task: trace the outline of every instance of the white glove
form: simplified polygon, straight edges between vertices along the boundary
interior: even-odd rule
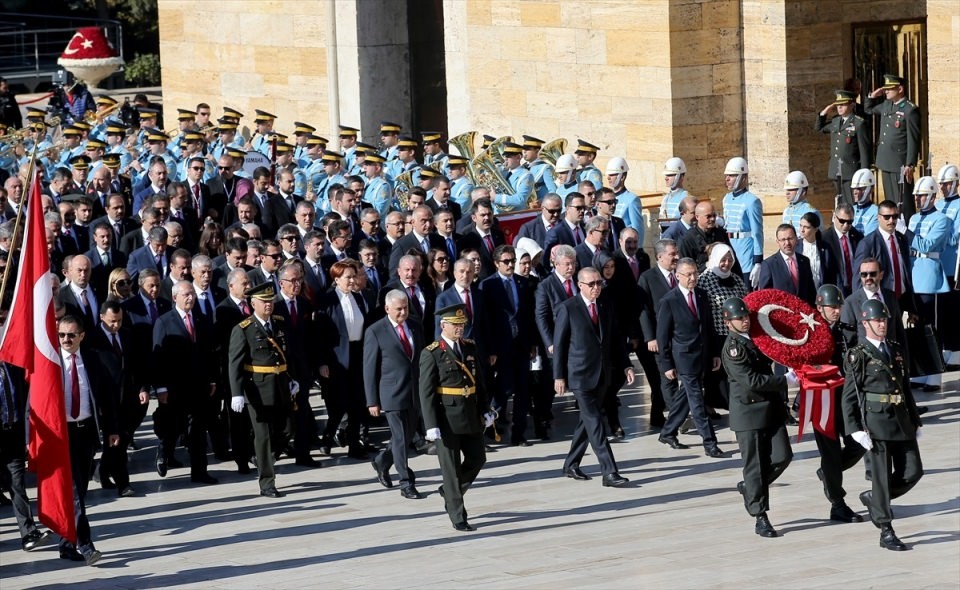
[[[799,386],[799,380],[794,370],[791,367],[785,375],[786,380],[790,386]]]
[[[243,396],[232,396],[231,401],[231,409],[235,412],[241,412],[245,405],[245,401]]]
[[[915,438],[916,440],[920,440],[922,438],[922,434],[921,429],[922,428],[918,427],[915,432]]]
[[[749,278],[752,288],[757,289],[759,282],[761,263],[755,263],[750,272]]]
[[[493,426],[496,418],[496,414],[492,411],[484,414],[483,417],[484,423],[484,427],[488,427]]]
[[[427,430],[425,437],[427,441],[435,441],[441,439],[441,434],[439,428],[431,428]]]
[[[300,388],[299,384],[295,381],[291,381],[289,385],[289,387],[291,395],[297,395],[300,390]]]
[[[872,440],[866,432],[862,431],[856,431],[851,434],[851,437],[863,447],[867,451],[871,450],[873,446]]]

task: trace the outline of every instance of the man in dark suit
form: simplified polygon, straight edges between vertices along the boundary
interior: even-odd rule
[[[161,157],[152,158],[147,176],[148,182],[146,186],[135,191],[134,196],[132,210],[134,213],[138,212],[149,198],[161,194],[166,194],[167,188],[169,183],[167,166]],[[95,213],[97,212],[97,200],[94,201]],[[100,215],[104,214],[104,211],[99,211]]]
[[[463,305],[468,320],[464,327],[464,337],[475,341],[482,358],[484,354],[486,344],[483,340],[484,332],[477,326],[482,326],[484,321],[483,302],[478,283],[474,282],[475,272],[473,263],[465,259],[458,259],[453,266],[454,285],[436,296],[436,308],[440,309],[459,304]],[[436,316],[432,333],[435,338],[440,338],[440,318]],[[424,327],[429,332],[430,328]]]
[[[681,216],[679,219],[671,223],[661,235],[661,239],[669,239],[673,240],[679,244],[685,235],[696,223],[696,216],[695,212],[697,204],[697,199],[692,196],[687,196],[682,199],[679,206]]]
[[[180,281],[173,286],[174,309],[159,317],[153,331],[154,379],[159,405],[154,415],[155,432],[159,439],[156,463],[158,475],[165,477],[179,436],[186,430],[188,448],[190,452],[191,482],[213,484],[218,481],[207,473],[206,436],[210,399],[216,392],[218,366],[214,355],[215,339],[212,323],[194,309],[197,294],[189,281]]]
[[[275,288],[275,292],[279,291],[279,281],[276,275],[283,258],[282,249],[278,242],[273,240],[266,240],[262,241],[263,251],[261,258],[261,264],[248,272],[248,276],[252,287],[266,282],[272,282]]]
[[[155,270],[164,278],[169,272],[169,260],[166,252],[168,235],[166,229],[160,225],[151,229],[148,238],[148,242],[142,247],[131,253],[127,262],[127,270],[133,280],[137,280],[138,273],[145,268]]]
[[[541,280],[537,287],[535,295],[535,324],[547,353],[543,370],[551,374],[554,355],[554,330],[556,317],[561,304],[568,299],[575,297],[580,292],[575,278],[576,268],[576,254],[573,248],[565,244],[559,244],[553,249],[552,272]],[[555,390],[551,387],[538,389],[534,401],[534,421],[537,438],[548,439],[551,424],[551,413]]]
[[[600,191],[596,191],[597,197],[595,204],[595,216],[600,217],[607,220],[609,232],[601,245],[603,249],[612,254],[619,250],[619,239],[621,231],[626,227],[625,223],[622,218],[614,215],[617,204],[617,198],[615,193],[612,189],[605,187],[601,187]]]
[[[717,227],[716,222],[717,217],[715,208],[710,201],[702,201],[695,206],[695,223],[684,235],[678,243],[678,251],[680,256],[694,259],[697,263],[699,272],[704,272],[709,256],[706,248],[717,241],[730,246],[730,240],[723,228]],[[737,275],[742,275],[739,263],[737,260],[733,270]]]
[[[112,231],[114,235],[114,239],[113,243],[118,247],[125,235],[136,230],[141,225],[132,218],[126,216],[125,205],[122,196],[114,194],[108,198],[108,205],[106,210],[106,214],[96,219],[90,224],[91,228],[95,228],[98,223],[105,222]],[[93,246],[92,231],[90,245]]]
[[[189,197],[188,205],[195,213],[201,227],[207,217],[222,224],[225,203],[225,195],[219,190],[216,195],[212,194],[211,189],[202,181],[205,171],[205,160],[200,157],[194,157],[188,162],[186,184]]]
[[[305,270],[305,283],[311,302],[315,307],[321,297],[332,284],[328,275],[328,269],[323,266],[323,256],[326,240],[323,230],[312,230],[303,237],[304,254],[303,259]]]
[[[460,256],[461,251],[458,245],[462,241],[462,236],[455,231],[455,222],[453,214],[450,210],[441,210],[434,215],[436,235],[443,241],[444,245],[443,249],[447,252],[451,261],[457,260]]]
[[[659,368],[660,360],[660,351],[657,340],[657,312],[659,303],[670,289],[677,285],[676,269],[679,256],[676,243],[672,240],[662,240],[655,243],[656,265],[643,273],[638,281],[640,308],[639,320],[640,324],[640,343],[637,354],[651,390],[651,398],[650,423],[653,428],[663,428],[665,421],[663,413],[678,395],[684,395],[679,389],[677,380],[663,379]],[[670,446],[674,446],[674,441],[667,439]]]
[[[902,310],[897,299],[891,290],[881,287],[884,281],[884,273],[878,260],[871,258],[866,258],[860,261],[858,280],[862,282],[862,287],[857,289],[848,297],[844,299],[840,319],[848,346],[851,347],[860,342],[865,336],[864,327],[860,320],[863,304],[869,300],[877,300],[884,304],[889,312],[888,324],[886,333],[896,342],[906,342],[906,338]]]
[[[534,293],[527,279],[514,274],[516,256],[514,247],[505,245],[497,247],[493,256],[498,271],[481,281],[480,289],[486,314],[483,328],[489,363],[496,376],[497,386],[495,403],[502,419],[505,418],[507,402],[512,395],[514,399],[510,445],[515,446],[531,446],[525,436],[527,417],[530,402],[528,385],[530,361],[537,349],[535,341]]]
[[[619,248],[613,256],[616,262],[617,271],[615,277],[624,280],[629,279],[635,286],[642,273],[650,268],[650,257],[640,246],[638,232],[632,228],[624,228],[619,235]]]
[[[706,414],[702,385],[704,374],[707,370],[717,370],[720,365],[717,342],[717,335],[714,327],[710,300],[704,291],[696,287],[698,276],[696,261],[685,257],[677,263],[678,288],[669,290],[659,302],[656,328],[660,370],[667,380],[678,381],[685,395],[679,394],[672,397],[669,413],[659,438],[661,442],[673,448],[687,448],[677,441],[677,434],[683,421],[690,414],[703,440],[706,456],[723,459],[724,453],[719,449],[713,426]]]
[[[233,205],[236,199],[238,184],[240,179],[234,176],[234,158],[224,153],[218,160],[218,175],[205,184],[209,190],[210,196],[214,204],[223,204],[223,209],[218,211],[221,215],[216,220],[225,227],[235,221],[226,219],[226,211],[227,205]]]
[[[286,224],[296,224],[295,212],[296,204],[304,198],[300,195],[293,194],[295,182],[293,173],[288,170],[282,170],[277,174],[278,194],[269,194],[261,212],[263,232],[265,236],[273,238],[280,227]]]
[[[112,271],[117,268],[126,268],[127,262],[127,256],[115,247],[114,233],[108,224],[102,221],[96,223],[93,227],[93,247],[84,254],[91,262],[91,274],[90,281],[98,301],[104,301],[107,295],[109,276]]]
[[[598,215],[594,215],[587,221],[585,229],[585,237],[583,241],[574,248],[577,255],[577,264],[578,268],[585,268],[592,265],[594,257],[598,251],[606,249],[605,245],[607,244],[610,233],[610,224],[608,219]]]
[[[442,211],[450,211],[453,216],[454,224],[461,219],[463,215],[461,205],[451,199],[451,183],[449,179],[441,176],[435,183],[431,197],[424,203],[431,208],[435,215]]]
[[[385,416],[390,430],[390,444],[374,457],[372,463],[380,483],[387,488],[394,486],[388,470],[395,465],[400,480],[401,496],[408,499],[418,499],[423,497],[415,487],[415,475],[407,465],[407,450],[417,428],[418,414],[415,403],[418,399],[415,388],[419,381],[419,360],[417,354],[424,347],[423,330],[416,324],[408,321],[409,297],[402,291],[392,290],[385,295],[386,316],[371,325],[364,335],[364,384],[367,406],[371,417]]]
[[[852,206],[848,204],[841,204],[835,210],[833,215],[832,228],[822,231],[822,241],[829,250],[833,260],[837,261],[838,270],[837,277],[837,284],[845,297],[849,297],[852,292],[857,281],[858,268],[855,264],[855,257],[858,247],[864,236],[860,231],[853,227],[854,212]]]
[[[422,205],[413,210],[413,218],[412,231],[397,240],[391,251],[388,268],[388,274],[395,274],[400,258],[405,255],[411,250],[416,250],[428,254],[431,249],[446,250],[446,243],[441,237],[433,232],[433,212],[429,207]]]
[[[520,228],[514,241],[514,246],[518,242],[520,238],[527,237],[533,240],[543,248],[545,248],[547,232],[557,225],[560,220],[562,211],[562,201],[558,194],[550,193],[545,196],[541,204],[541,214],[531,220],[524,223]]]
[[[915,315],[917,311],[909,262],[909,245],[904,235],[896,231],[896,225],[900,215],[897,204],[889,200],[885,200],[878,205],[878,229],[866,235],[857,247],[854,264],[854,269],[859,268],[862,261],[867,258],[877,259],[883,272],[882,288],[892,291],[900,304],[901,309]],[[860,287],[860,278],[855,276],[854,290]]]
[[[246,271],[250,269],[245,266],[247,251],[247,247],[246,240],[239,238],[231,238],[226,241],[224,250],[226,251],[222,257],[217,257],[223,259],[222,263],[218,263],[218,259],[214,259],[215,267],[213,277],[213,283],[223,292],[229,291],[227,278],[233,270],[240,268]]]
[[[162,224],[162,216],[159,210],[149,207],[142,212],[141,217],[142,223],[138,229],[127,231],[119,241],[119,249],[129,256],[133,252],[138,249],[143,247],[149,240],[149,232],[152,228]]]
[[[227,276],[228,295],[217,305],[216,312],[217,321],[215,325],[217,336],[219,358],[221,366],[229,366],[229,346],[233,328],[252,314],[252,308],[246,298],[245,294],[250,284],[244,269],[235,267]],[[248,411],[233,411],[232,407],[228,407],[226,413],[228,417],[232,457],[237,465],[238,474],[250,474],[249,461],[254,454],[252,427]],[[224,372],[221,376],[221,386],[225,392],[230,392],[229,375]]]
[[[494,226],[493,204],[489,199],[481,199],[475,202],[471,218],[474,225],[467,231],[462,232],[463,237],[459,246],[460,251],[468,249],[475,249],[481,254],[481,271],[478,276],[482,280],[496,271],[493,256],[494,249],[505,243],[504,234]]]
[[[378,296],[378,315],[382,315],[386,293],[396,288],[407,294],[410,300],[409,311],[409,321],[420,325],[424,330],[428,330],[434,323],[435,304],[437,295],[431,282],[420,281],[423,273],[419,256],[405,255],[399,261],[396,273],[393,279],[384,286]]]
[[[86,256],[76,255],[70,261],[68,269],[69,284],[60,289],[59,298],[66,308],[66,314],[83,319],[85,331],[92,332],[99,322],[98,316],[99,302],[89,281],[91,274],[91,262]]]
[[[558,244],[565,244],[575,248],[584,240],[583,218],[586,207],[583,195],[576,192],[571,192],[566,197],[564,203],[565,208],[564,219],[547,232],[544,244],[544,259],[549,261],[551,258],[550,254],[553,247]]]
[[[796,231],[791,224],[781,224],[778,228],[776,233],[779,251],[764,260],[761,268],[758,289],[777,289],[797,296],[812,306],[815,304],[816,290],[810,265],[809,259],[797,251],[797,238]]]
[[[609,443],[605,434],[602,415],[603,397],[614,372],[624,372],[627,384],[632,384],[635,376],[614,317],[613,309],[598,300],[603,284],[600,273],[592,268],[584,268],[577,274],[580,296],[569,298],[559,305],[552,347],[554,356],[553,370],[555,393],[562,395],[567,388],[573,391],[579,406],[579,419],[563,469],[564,476],[578,480],[590,479],[579,467],[589,443],[601,466],[603,487],[620,487],[629,481],[620,475]]]

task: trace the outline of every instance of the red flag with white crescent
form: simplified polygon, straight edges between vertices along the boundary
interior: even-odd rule
[[[24,368],[30,386],[29,405],[29,445],[30,465],[37,474],[38,486],[38,516],[40,521],[55,533],[72,542],[76,542],[76,533],[71,468],[67,427],[63,375],[55,322],[52,284],[41,203],[40,181],[38,174],[34,179],[24,213],[26,217],[22,254],[13,300],[0,348],[0,360]]]

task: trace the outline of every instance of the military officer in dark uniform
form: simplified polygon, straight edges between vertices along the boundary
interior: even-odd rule
[[[465,304],[455,304],[436,311],[440,320],[441,338],[426,347],[420,354],[420,398],[427,440],[437,440],[437,452],[444,484],[438,489],[445,502],[445,508],[457,531],[474,531],[474,527],[468,523],[463,496],[475,479],[485,462],[485,450],[482,436],[485,426],[492,426],[495,417],[492,413],[482,414],[489,406],[489,397],[485,388],[476,345],[472,340],[462,338],[464,327],[468,321]]]
[[[845,434],[842,421],[836,420],[836,438],[831,438],[814,429],[814,436],[820,455],[820,467],[815,473],[823,484],[825,495],[831,503],[830,520],[841,522],[862,522],[862,517],[854,512],[844,501],[846,493],[843,487],[843,472],[857,464],[863,456],[865,451],[855,440]],[[817,292],[816,303],[818,309],[830,328],[834,341],[834,354],[830,363],[842,368],[847,348],[840,318],[843,296],[839,288],[832,284],[823,284]],[[842,416],[841,396],[837,395],[834,400],[834,416]]]
[[[917,164],[921,137],[920,132],[921,116],[918,108],[905,97],[905,80],[901,77],[885,73],[883,86],[870,93],[865,103],[865,113],[871,115],[880,115],[880,134],[877,145],[876,166],[881,171],[885,198],[897,202],[900,206],[906,223],[915,211],[915,204],[912,198],[915,168]],[[900,181],[902,173],[903,177],[902,193]]]
[[[860,500],[868,509],[871,521],[881,530],[880,546],[893,551],[905,551],[907,547],[896,535],[891,525],[893,517],[890,501],[905,494],[922,478],[923,471],[917,440],[920,433],[921,421],[907,379],[907,369],[901,347],[894,342],[886,340],[888,311],[881,301],[870,299],[863,303],[859,318],[864,327],[865,337],[847,353],[845,361],[845,382],[842,399],[843,417],[846,431],[870,453],[872,467],[872,490],[860,493]]]
[[[785,426],[787,415],[782,399],[786,395],[787,381],[785,376],[773,374],[771,360],[761,353],[749,336],[751,319],[750,312],[742,299],[731,297],[722,303],[722,315],[729,332],[722,351],[722,364],[728,376],[730,391],[730,427],[735,433],[743,460],[743,480],[737,484],[748,513],[756,518],[755,533],[764,537],[778,537],[767,516],[769,505],[769,487],[783,472],[792,460],[793,454]]]
[[[831,134],[831,146],[828,167],[828,177],[837,184],[837,194],[842,194],[845,202],[852,205],[851,178],[857,170],[870,167],[872,155],[872,144],[868,131],[864,126],[864,119],[855,114],[856,97],[853,92],[845,90],[836,90],[835,101],[823,109],[818,115],[815,127],[816,131]],[[828,121],[827,118],[832,112],[837,114]]]
[[[231,396],[231,408],[236,412],[241,412],[245,404],[248,408],[254,432],[254,447],[259,474],[260,496],[278,498],[284,495],[276,489],[274,467],[275,457],[286,445],[290,430],[291,403],[300,388],[291,375],[298,374],[294,367],[289,367],[287,362],[295,360],[295,356],[289,355],[287,348],[286,326],[282,316],[272,314],[276,294],[273,282],[266,282],[248,289],[244,295],[250,298],[253,315],[242,321],[233,330],[230,339],[228,365]]]

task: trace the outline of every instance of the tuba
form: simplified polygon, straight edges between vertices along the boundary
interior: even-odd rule
[[[513,138],[510,136],[503,136],[493,141],[487,148],[485,151],[489,152],[498,166],[502,166],[505,160],[502,151],[502,147],[505,142],[512,142]]]
[[[500,171],[500,167],[494,158],[493,154],[489,148],[482,152],[471,161],[471,165],[476,174],[475,185],[479,187],[485,187],[496,193],[512,195],[516,192]]]
[[[554,167],[558,158],[564,154],[567,146],[567,140],[563,138],[558,138],[549,142],[542,147],[540,151],[540,157],[552,167]]]
[[[475,156],[475,140],[477,133],[476,131],[468,131],[452,138],[447,142],[458,150],[459,154],[468,160],[466,168],[470,180],[475,186],[479,184],[477,172],[473,164]]]
[[[412,171],[407,171],[398,175],[394,180],[394,190],[393,197],[400,211],[405,211],[408,209],[409,201],[409,192],[413,185],[413,175]]]

